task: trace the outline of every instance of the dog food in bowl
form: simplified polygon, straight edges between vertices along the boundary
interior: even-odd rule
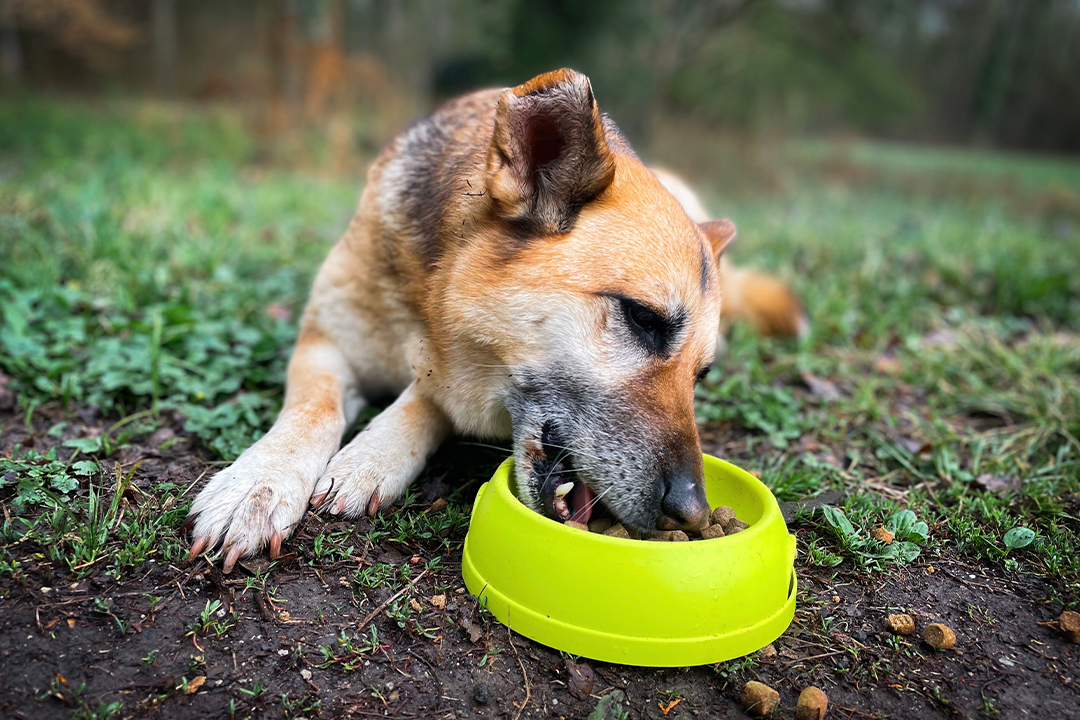
[[[721,506],[714,509],[706,526],[696,532],[688,533],[681,530],[655,531],[643,535],[627,529],[620,523],[616,523],[609,517],[594,517],[586,523],[569,520],[564,521],[564,525],[578,529],[614,537],[641,539],[656,541],[676,542],[711,539],[735,534],[750,527],[747,523],[737,518],[733,509],[727,506]]]

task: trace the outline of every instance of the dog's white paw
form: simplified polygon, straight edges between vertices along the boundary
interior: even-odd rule
[[[215,475],[197,497],[190,510],[189,523],[194,519],[193,540],[190,557],[194,558],[205,550],[215,548],[220,539],[225,556],[222,571],[228,573],[241,556],[253,554],[269,544],[272,559],[279,554],[282,540],[292,532],[307,509],[312,487],[322,467],[314,457],[305,457],[289,452],[269,434],[247,450],[230,466]]]
[[[399,498],[422,468],[424,457],[413,448],[394,447],[397,443],[382,444],[375,442],[379,433],[364,431],[332,458],[316,486],[312,496],[312,503],[329,510],[331,514],[353,517],[376,513],[380,505],[388,505]]]

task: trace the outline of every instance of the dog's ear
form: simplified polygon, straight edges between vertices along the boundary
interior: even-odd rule
[[[564,69],[541,75],[504,93],[496,105],[493,140],[488,153],[486,186],[499,215],[542,235],[569,232],[579,209],[611,183],[616,170],[613,154],[605,138],[602,120],[587,77],[572,70]]]
[[[719,258],[726,248],[736,236],[736,228],[733,222],[727,219],[720,219],[700,223],[699,226],[707,238],[709,242],[715,257]]]

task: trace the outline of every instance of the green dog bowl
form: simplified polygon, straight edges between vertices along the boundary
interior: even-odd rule
[[[567,527],[525,508],[511,491],[513,460],[509,458],[477,493],[461,566],[465,583],[499,621],[523,635],[550,647],[596,660],[633,665],[678,667],[725,661],[754,652],[781,636],[794,616],[796,589],[794,536],[788,533],[774,496],[759,480],[733,465],[707,455],[704,459],[706,495],[711,506],[729,505],[750,528],[732,536],[687,542],[656,542],[615,538]]]

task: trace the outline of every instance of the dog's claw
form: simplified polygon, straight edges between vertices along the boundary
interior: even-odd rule
[[[189,515],[185,520],[182,525],[180,530],[182,534],[187,534],[191,530],[194,525],[195,521],[195,515]]]
[[[318,507],[327,498],[327,493],[321,493],[310,498],[310,505],[314,507]]]
[[[230,573],[242,553],[243,548],[234,544],[229,549],[222,567],[222,572],[226,574]]]
[[[367,507],[367,514],[372,517],[378,510],[380,505],[381,499],[378,492],[374,492],[369,500]]]
[[[188,557],[189,561],[196,559],[206,548],[209,543],[209,536],[204,535],[196,538],[193,542]]]
[[[330,510],[331,515],[338,515],[344,511],[347,505],[347,499],[344,494],[339,494]]]
[[[275,560],[280,556],[282,539],[282,534],[278,531],[275,530],[272,534],[270,540],[270,548],[269,552],[271,560]]]

